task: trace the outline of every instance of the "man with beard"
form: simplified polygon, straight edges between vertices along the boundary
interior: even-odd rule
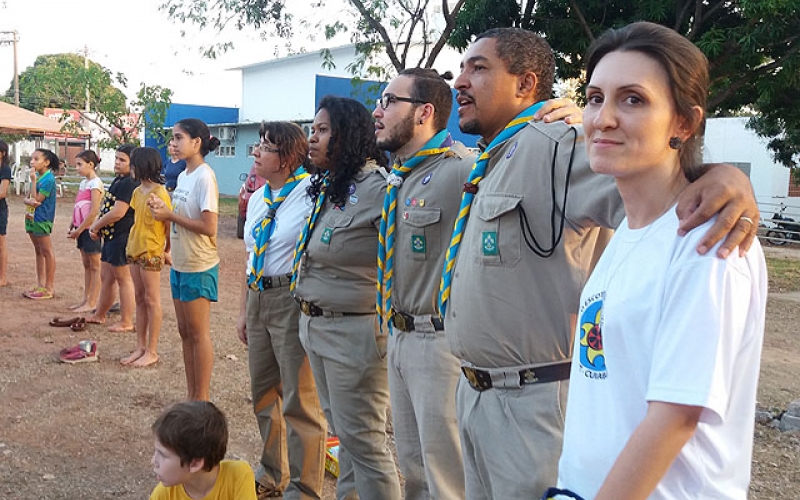
[[[596,175],[588,168],[582,132],[561,122],[545,124],[530,120],[540,102],[551,96],[555,64],[551,49],[541,37],[519,28],[492,29],[478,36],[464,55],[461,73],[456,82],[460,130],[481,135],[481,155],[470,173],[446,257],[438,301],[452,352],[458,358],[464,375],[457,384],[456,406],[464,461],[467,499],[501,499],[538,498],[548,485],[555,484],[558,459],[561,449],[574,326],[580,292],[609,235],[623,218],[622,204],[612,177]],[[677,206],[681,217],[698,208],[680,226],[687,231],[698,224],[698,219],[724,209],[698,249],[702,253],[733,228],[719,254],[727,254],[740,243],[746,249],[754,236],[758,212],[748,179],[732,166],[715,167],[684,191]]]
[[[379,148],[391,152],[395,162],[388,182],[382,218],[378,270],[378,311],[392,333],[388,343],[388,371],[393,423],[399,464],[405,478],[405,499],[463,500],[464,480],[455,410],[455,390],[459,375],[459,362],[450,352],[435,305],[444,253],[457,213],[463,185],[474,162],[474,156],[461,144],[453,141],[446,129],[452,106],[451,87],[433,69],[405,69],[387,85],[373,112],[376,123],[375,135]],[[541,110],[541,115],[555,107],[563,107],[548,115],[547,119],[557,119],[578,111],[569,100],[554,100]]]

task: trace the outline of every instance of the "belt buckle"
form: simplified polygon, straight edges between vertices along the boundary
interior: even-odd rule
[[[401,313],[393,309],[392,319],[393,325],[398,329],[402,331],[406,332],[410,331],[409,324],[408,326],[407,318]]]
[[[265,280],[264,281],[264,288],[267,289],[273,288],[273,282],[272,277],[266,277],[261,279]]]
[[[310,309],[310,303],[306,301],[301,301],[300,304],[300,308],[302,313],[308,316],[311,316]]]
[[[470,367],[462,366],[461,369],[468,382],[473,389],[477,391],[482,392],[487,389],[491,388],[491,384],[485,387],[480,383],[476,371]]]
[[[258,282],[260,280],[255,280],[247,286],[254,291],[259,291]]]

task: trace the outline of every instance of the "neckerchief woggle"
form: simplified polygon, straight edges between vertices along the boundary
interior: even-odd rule
[[[377,264],[377,290],[376,309],[381,329],[385,320],[388,325],[388,317],[391,307],[396,220],[397,194],[399,188],[402,184],[404,176],[429,157],[441,154],[448,151],[453,141],[446,128],[435,135],[418,151],[401,166],[399,159],[394,164],[391,172],[387,179],[387,186],[383,206],[379,231],[379,240]]]
[[[253,227],[253,234],[255,241],[253,256],[248,272],[247,283],[251,289],[263,290],[263,285],[261,281],[264,271],[264,262],[268,246],[275,229],[274,219],[276,213],[285,199],[301,181],[310,176],[301,165],[287,179],[276,198],[272,201],[272,192],[268,180],[264,190],[264,202],[269,208],[267,215],[261,222]]]
[[[446,253],[438,299],[438,307],[441,318],[445,317],[447,302],[450,297],[452,273],[453,268],[474,197],[477,192],[477,187],[484,177],[490,159],[499,145],[506,141],[527,125],[535,113],[545,102],[538,102],[525,110],[512,120],[489,144],[478,158],[473,166],[464,190],[449,247]]]
[[[299,236],[294,252],[293,257],[292,276],[290,286],[290,292],[294,292],[300,264],[304,252],[307,246],[308,241],[318,219],[322,208],[325,202],[327,189],[331,181],[331,172],[325,172],[319,194],[317,197],[312,214],[306,220],[306,222]]]

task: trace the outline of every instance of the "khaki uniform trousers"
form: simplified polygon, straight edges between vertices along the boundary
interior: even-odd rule
[[[321,498],[323,485],[325,442],[327,436],[324,416],[318,399],[312,371],[298,334],[299,307],[290,295],[288,286],[259,291],[248,290],[246,327],[248,336],[248,351],[253,405],[263,443],[263,449],[255,477],[260,484],[282,490],[286,500]]]
[[[456,414],[455,396],[457,383],[460,376],[460,363],[451,353],[444,331],[434,332],[432,325],[428,324],[429,332],[414,331],[410,332],[395,331],[389,340],[388,369],[393,425],[399,466],[405,478],[405,500],[464,500],[464,475]]]
[[[499,500],[540,498],[546,489],[556,484],[558,462],[561,454],[568,385],[568,380],[527,385],[517,388],[492,388],[479,392],[472,388],[463,376],[459,378],[456,399],[465,470],[467,500],[495,499]]]
[[[337,485],[337,499],[399,500],[401,496],[396,466],[388,446],[386,431],[386,414],[389,403],[386,363],[386,336],[375,337],[376,319],[374,314],[323,317],[300,316],[300,337],[308,355],[315,378],[320,401],[332,431],[340,440],[339,458],[340,473]]]

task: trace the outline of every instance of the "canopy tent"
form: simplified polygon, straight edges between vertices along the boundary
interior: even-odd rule
[[[0,134],[22,134],[32,136],[44,136],[45,134],[49,136],[68,137],[88,137],[90,133],[83,131],[77,134],[73,132],[67,133],[62,132],[62,124],[56,121],[34,112],[0,101]]]

